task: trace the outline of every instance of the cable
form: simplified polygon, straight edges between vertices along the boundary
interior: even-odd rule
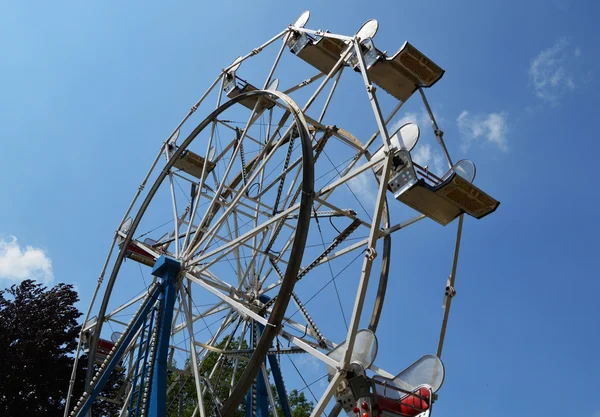
[[[348,182],[344,183],[355,199],[361,207],[369,219],[372,220],[371,216],[369,214],[352,189],[349,185]],[[333,163],[325,151],[326,150],[323,150],[323,154],[324,154],[331,164],[336,170],[338,174],[339,175],[341,174],[340,173],[337,169],[337,168]]]
[[[333,272],[330,262],[327,262],[328,267],[331,275],[339,305],[345,325],[348,331],[348,325],[339,293]],[[316,213],[316,210],[313,203],[313,210],[317,226],[320,236],[322,242],[323,250],[326,250],[326,247],[320,225],[319,219]]]
[[[173,219],[170,220],[152,229],[147,232],[140,235],[136,238],[134,239],[139,241],[141,238],[158,229],[165,226],[174,221]]]
[[[142,265],[138,262],[136,262],[138,265],[142,279],[144,283],[145,288],[148,288],[148,286],[145,280],[144,276],[141,266]]]
[[[293,361],[289,355],[287,355],[288,358],[297,372],[300,377],[304,383],[306,388],[307,388],[310,393],[315,401],[316,402],[318,403],[318,401],[316,397],[310,388],[308,384],[302,375]]]
[[[366,250],[363,250],[347,265],[333,278],[329,281],[320,289],[304,303],[305,306],[311,301],[324,289],[336,278],[355,262],[365,251]],[[300,310],[301,309],[297,309],[290,317],[284,320],[284,322],[289,322],[295,314],[296,315]]]
[[[187,287],[182,283],[182,287],[188,296],[188,298],[196,309],[198,314],[200,314],[200,310],[196,307],[193,299],[190,292],[189,293],[189,288]],[[207,324],[203,316],[201,318],[205,326],[207,326],[207,329],[212,337],[214,337],[213,333],[207,325]]]
[[[312,382],[306,386],[299,390],[298,391],[299,393],[303,391],[311,386],[329,376],[326,374],[316,380]]]

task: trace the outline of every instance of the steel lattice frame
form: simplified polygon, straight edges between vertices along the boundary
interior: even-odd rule
[[[198,415],[204,417],[211,413],[202,405],[206,394],[211,396],[217,366],[229,355],[236,358],[227,402],[216,405],[223,417],[231,417],[260,374],[268,380],[264,358],[273,353],[275,338],[287,340],[289,348],[277,349],[279,354],[303,352],[337,370],[315,407],[312,416],[322,415],[336,389],[346,375],[363,311],[375,259],[381,261],[377,293],[370,316],[369,328],[376,332],[384,300],[389,269],[392,234],[423,219],[423,214],[391,225],[386,197],[393,152],[387,125],[402,106],[402,102],[384,119],[368,72],[359,38],[312,30],[291,25],[274,37],[224,69],[164,143],[125,213],[115,235],[84,321],[64,416],[78,413],[79,405],[74,408],[71,399],[79,354],[85,337],[90,337],[90,366],[96,356],[98,340],[106,323],[118,324],[124,332],[113,350],[117,351],[130,328],[117,317],[124,312],[134,310],[148,299],[150,291],[142,292],[110,310],[114,287],[122,278],[121,267],[134,248],[157,259],[166,254],[182,263],[177,278],[177,302],[170,328],[172,338],[187,332],[188,347],[170,346],[190,357],[196,386]],[[294,291],[295,284],[320,266],[328,264],[358,251],[364,252],[352,310],[345,339],[348,350],[338,362],[326,354],[338,345],[322,334],[298,295]],[[295,84],[283,92],[269,89],[286,45],[287,38],[292,32],[345,41],[347,46],[329,73],[317,75]],[[378,129],[364,144],[346,130],[322,123],[348,59],[352,52],[356,54],[358,65]],[[228,76],[242,63],[283,39],[283,41],[261,89],[240,94],[222,104]],[[383,166],[372,213],[367,218],[337,204],[332,197],[358,176],[371,173],[376,166]],[[174,225],[167,238],[152,246],[133,236],[162,187],[170,190]],[[345,218],[351,223],[314,258],[305,259],[306,241],[319,218]],[[348,147],[354,156],[325,183],[315,187],[315,167],[325,159],[320,156],[334,140]],[[201,175],[195,179],[173,168],[201,134],[206,143]],[[178,135],[209,95],[217,92],[217,107],[195,127],[181,144],[175,144]],[[254,103],[243,129],[236,128],[222,116],[250,100]],[[125,365],[128,380],[133,379],[136,347],[141,353],[138,331],[121,350],[130,365]],[[220,325],[207,342],[197,341],[195,325],[211,317],[221,317]],[[237,282],[230,284],[213,272],[214,266],[234,255]],[[233,135],[231,142],[209,163],[216,130],[223,128]],[[255,345],[227,351],[229,343],[237,334],[241,343],[258,325],[263,330]],[[184,211],[175,191],[178,178],[191,184],[191,199]],[[219,300],[201,312],[195,307],[193,294],[200,290],[211,294]],[[211,351],[218,353],[218,360],[209,375],[201,375],[198,368]],[[310,88],[318,80],[318,86],[301,108],[288,95]],[[422,90],[418,88],[450,167],[452,163]],[[463,221],[460,215],[454,261],[448,286],[453,288]],[[258,119],[269,114],[264,140],[251,136],[258,128]],[[308,116],[316,99],[325,93],[332,83],[318,116]],[[290,299],[304,318],[305,325],[286,315]],[[282,159],[283,168],[277,176],[271,178],[266,168],[278,158]],[[385,151],[374,159],[367,149],[379,138]],[[451,298],[447,296],[446,307],[438,351],[440,357]],[[350,244],[344,241],[359,228],[368,232],[368,236]],[[223,349],[215,347],[219,338],[232,328],[231,336]],[[238,364],[250,354],[243,375],[234,381]],[[123,412],[125,416],[131,394],[131,384],[125,387]],[[251,251],[250,266],[240,264],[242,251]],[[371,371],[389,379],[394,375],[373,365]],[[225,170],[220,181],[211,167],[212,161]],[[102,292],[102,298],[94,321],[92,317],[98,296]],[[240,218],[250,219],[246,230],[239,226]],[[250,145],[259,147],[252,159],[248,150]],[[274,409],[274,399],[268,389],[270,405]],[[287,238],[280,239],[281,230],[288,232]],[[296,137],[300,139],[300,147],[294,147]],[[207,185],[212,174],[215,184]],[[304,331],[299,338],[294,330]],[[102,376],[101,370],[91,383]],[[377,253],[378,242],[383,248]]]

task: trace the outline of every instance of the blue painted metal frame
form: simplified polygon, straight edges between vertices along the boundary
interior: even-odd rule
[[[83,416],[87,414],[93,402],[97,397],[137,332],[146,322],[148,317],[157,301],[161,300],[158,325],[158,333],[153,368],[153,377],[151,383],[151,390],[148,413],[148,417],[164,417],[166,413],[166,385],[168,350],[174,304],[176,297],[176,278],[180,268],[180,263],[175,259],[162,255],[155,263],[152,274],[161,279],[160,285],[156,288],[143,306],[138,316],[126,334],[106,367],[104,372],[91,392],[86,398],[78,412],[77,416]]]
[[[176,296],[176,279],[181,267],[180,262],[175,259],[162,255],[156,262],[152,274],[161,279],[164,290],[161,296],[161,303],[159,316],[158,329],[156,348],[148,413],[148,417],[164,417],[166,414],[167,392],[167,375],[169,342],[170,338],[174,307]]]
[[[124,337],[111,359],[108,363],[103,374],[101,376],[94,388],[86,398],[84,402],[81,406],[77,414],[78,417],[86,415],[90,408],[93,402],[97,397],[109,378],[112,372],[121,359],[126,349],[127,348],[137,332],[145,321],[148,315],[156,302],[163,291],[162,285],[155,289],[142,308],[139,315],[131,327],[129,332]]]
[[[267,389],[267,382],[264,377],[262,371],[259,371],[255,379],[256,393],[256,400],[257,404],[256,411],[256,417],[269,417],[268,407],[269,405],[269,401]],[[252,340],[251,347],[255,348],[259,340],[255,340],[255,335],[259,339],[264,328],[262,324],[253,321],[252,324],[253,329],[252,334]],[[252,411],[252,386],[246,395],[246,404],[245,417],[254,417]]]
[[[162,255],[155,263],[152,274],[161,279],[161,283],[154,291],[143,307],[139,315],[126,335],[108,364],[104,373],[78,412],[77,416],[82,416],[86,414],[123,355],[138,330],[147,323],[148,315],[152,313],[151,322],[156,314],[152,311],[157,301],[161,301],[158,317],[158,332],[153,367],[148,413],[148,417],[164,417],[166,413],[166,385],[168,352],[174,305],[176,297],[176,279],[181,267],[180,263],[175,259]],[[272,355],[268,355],[269,366],[272,372],[279,400],[283,410],[284,417],[291,417],[291,412],[280,368],[276,358]],[[256,376],[257,394],[257,417],[269,417],[269,408],[268,390],[271,386],[260,371]],[[246,417],[252,417],[252,390],[246,394]],[[262,324],[256,322],[252,324],[257,327],[257,334],[259,338],[264,328]],[[149,367],[144,367],[140,376],[143,380]],[[253,338],[251,347],[255,347],[258,341]]]
[[[256,417],[269,417],[268,414],[269,399],[267,391],[267,380],[266,382],[261,369],[258,373],[256,377],[256,390],[257,402]],[[257,339],[261,339],[260,338],[264,329],[263,325],[254,321],[253,322],[253,326],[256,326],[256,332],[254,333],[257,337]],[[254,340],[253,343],[253,348],[255,348],[259,340]]]
[[[145,320],[140,333],[136,368],[132,384],[129,407],[129,417],[140,417],[140,406],[142,402],[144,387],[145,389],[145,378],[148,368],[149,346],[154,325],[154,321],[156,309],[154,307],[151,311],[149,319]],[[141,374],[140,371],[140,364],[141,366]]]
[[[292,417],[291,410],[288,400],[280,368],[276,357],[272,355],[266,355],[271,369],[278,396],[283,411],[284,417]],[[264,378],[262,372],[259,372],[256,377],[257,395],[257,410],[256,417],[269,417],[268,408],[269,402],[267,389],[270,389],[270,384]],[[246,396],[246,417],[252,417],[252,393],[250,389]],[[260,337],[265,325],[254,322],[253,325],[257,326],[257,332]],[[262,303],[269,300],[261,298]],[[257,341],[253,341],[253,348]]]
[[[280,367],[276,357],[273,355],[266,355],[269,362],[276,388],[281,407],[284,415],[284,417],[292,417],[291,409],[289,404],[287,395],[282,376]]]
[[[272,373],[276,388],[277,393],[282,410],[285,417],[292,417],[291,409],[289,403],[280,367],[276,357],[272,355],[267,355],[267,359]],[[270,302],[271,298],[264,294],[260,296],[259,300],[264,303]],[[262,324],[259,324],[261,332],[264,327]]]
[[[257,389],[257,402],[256,417],[269,417],[269,398],[267,390],[267,380],[266,382],[261,369],[257,375],[256,379]]]

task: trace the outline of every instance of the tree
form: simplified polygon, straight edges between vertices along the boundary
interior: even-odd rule
[[[80,329],[77,320],[81,315],[75,306],[78,296],[72,285],[60,284],[48,289],[43,285],[29,279],[0,292],[0,416],[26,416],[30,417],[45,416],[63,416],[65,401],[72,371],[73,357]],[[102,401],[98,403],[93,410],[96,416],[112,416],[117,405]],[[79,361],[84,365],[77,372],[77,384],[80,388],[84,385],[86,358]],[[105,393],[109,396],[122,379],[117,373],[111,380]]]
[[[173,388],[168,396],[167,407],[167,417],[179,417],[179,408],[181,404],[182,416],[187,417],[192,415],[197,403],[197,394],[191,361],[185,362],[184,371],[176,371],[173,366],[168,378],[168,386],[173,384]],[[204,405],[207,415],[216,415],[216,411],[210,408],[214,405],[213,393],[222,404],[229,394],[230,382],[235,366],[235,359],[221,356],[215,352],[210,352],[202,362],[199,371],[200,375],[208,378],[218,361],[219,363],[211,380],[210,392],[204,395]],[[240,338],[227,343],[228,338],[225,338],[215,346],[219,349],[236,350],[240,345]],[[236,380],[241,376],[245,368],[245,362],[240,360],[236,369]],[[244,403],[241,409],[236,413],[236,417],[244,417]],[[241,341],[241,349],[248,349],[247,341]]]
[[[68,355],[75,350],[79,327],[77,320],[81,314],[73,305],[79,300],[71,285],[60,284],[48,290],[41,284],[28,280],[0,292],[0,370],[0,415],[55,416],[60,414],[69,384],[72,366],[72,358]]]
[[[26,280],[0,292],[0,416],[62,417],[72,370],[73,358],[80,329],[77,320],[81,315],[75,306],[78,296],[71,285],[59,284],[50,289],[31,280]],[[215,352],[210,352],[202,363],[200,370],[201,376],[208,377],[214,369],[210,393],[205,394],[205,408],[209,416],[216,415],[215,409],[211,409],[215,397],[222,403],[227,399],[236,359],[231,356],[221,356]],[[187,362],[182,372],[172,368],[167,382],[174,387],[169,394],[168,417],[179,417],[180,403],[183,417],[191,416],[196,406],[197,398],[191,363]],[[292,389],[288,397],[294,417],[308,417],[313,410],[313,403],[308,401],[302,393]],[[124,370],[112,373],[100,396],[113,399],[123,394]],[[93,417],[110,417],[118,415],[121,406],[108,401],[96,401],[92,409]],[[80,357],[73,399],[75,403],[81,395],[84,384],[87,362],[87,356]],[[228,343],[225,337],[216,348],[231,350],[248,348],[247,342],[236,339]],[[236,371],[237,380],[245,370],[245,360],[239,359]],[[272,386],[279,416],[283,416],[275,390]],[[244,417],[245,403],[243,402],[235,417]]]
[[[304,393],[294,389],[288,394],[288,400],[293,417],[310,417],[313,410],[314,406],[313,402],[307,400]],[[278,399],[276,399],[277,408],[278,416],[283,416],[283,410],[279,403]],[[275,386],[272,386],[272,390],[275,391]]]
[[[125,382],[125,373],[123,369],[117,368],[111,374],[100,393],[100,397],[114,401],[98,400],[93,403],[92,408],[92,417],[114,417],[119,416],[122,407],[124,382]],[[82,355],[78,361],[79,365],[76,377],[76,382],[70,409],[74,407],[73,400],[77,401],[81,397],[85,383],[86,374],[88,362],[88,355]],[[99,369],[99,365],[94,364],[94,373]]]
[[[192,415],[197,403],[197,397],[194,378],[190,361],[185,364],[183,371],[177,371],[172,366],[172,371],[169,375],[169,381],[168,385],[172,385],[172,389],[168,396],[168,406],[167,417],[179,417],[179,407],[181,403],[181,417],[188,417]],[[229,396],[230,383],[235,365],[235,358],[222,356],[215,352],[210,352],[203,361],[199,370],[201,376],[208,377],[219,360],[220,362],[212,378],[211,390],[222,404]],[[287,395],[293,417],[309,417],[314,407],[313,403],[307,400],[304,394],[294,389]],[[236,339],[227,344],[228,337],[215,346],[219,349],[234,350],[240,346],[240,340]],[[216,411],[210,408],[214,401],[209,401],[209,395],[205,394],[204,401],[205,409],[208,416],[217,416]],[[271,390],[275,399],[278,416],[283,417],[283,412],[277,394],[275,386],[271,384]],[[236,380],[241,376],[245,368],[245,360],[239,359],[236,371]],[[244,399],[236,413],[236,417],[245,417],[245,401]],[[247,341],[241,341],[241,349],[248,349]]]

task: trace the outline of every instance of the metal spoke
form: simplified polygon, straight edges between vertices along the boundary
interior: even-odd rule
[[[119,390],[120,416],[135,414],[130,409],[144,398],[143,413],[150,410],[150,398],[164,404],[166,388],[172,406],[184,398],[187,415],[195,405],[193,416],[234,417],[246,392],[253,396],[247,416],[266,409],[276,417],[278,401],[286,400],[279,362],[282,353],[290,359],[283,372],[297,370],[304,387],[293,374],[292,382],[308,391],[316,404],[310,417],[337,417],[349,404],[343,392],[356,374],[352,359],[359,332],[377,331],[392,263],[391,243],[397,232],[420,222],[427,215],[441,223],[454,214],[436,220],[433,207],[422,207],[414,202],[430,191],[442,196],[450,184],[437,181],[435,189],[419,189],[429,173],[410,161],[407,137],[413,147],[418,139],[418,128],[412,125],[390,139],[388,128],[408,97],[418,90],[439,144],[453,174],[452,161],[424,92],[444,72],[407,43],[392,58],[375,48],[372,40],[377,24],[371,21],[352,36],[305,28],[308,12],[295,23],[224,68],[161,146],[118,226],[83,323],[66,401],[65,417],[69,412],[79,357],[87,351],[89,373],[81,401],[84,413],[94,400],[113,401],[98,395],[106,379],[91,379],[98,351],[104,351],[106,333],[122,333],[98,372],[103,377],[120,365],[127,383]],[[338,125],[340,115],[353,104],[338,93],[348,77],[359,77],[376,130],[364,141]],[[437,353],[441,357],[456,273],[463,223],[462,205],[447,197],[458,208],[458,228]],[[292,354],[310,355],[328,368],[328,374],[314,381],[292,361]],[[262,73],[238,71],[242,64],[269,47],[271,60]],[[315,75],[279,68],[291,56],[300,58],[318,71]],[[383,90],[398,102],[384,119],[376,92]],[[141,395],[141,380],[159,378],[159,396]],[[366,379],[377,375],[394,380],[393,375],[370,362]],[[361,115],[341,121],[350,128],[370,126]],[[418,212],[410,218],[395,217],[402,201]],[[136,275],[145,266],[157,274],[149,286]],[[164,388],[168,362],[177,379]],[[352,183],[367,178],[375,187],[368,191]],[[313,384],[329,376],[328,388],[316,390]],[[203,105],[200,121],[190,117]],[[267,392],[256,397],[264,378]],[[342,317],[334,310],[336,295]],[[272,381],[277,384],[277,397],[271,390]],[[101,305],[92,308],[102,291]],[[129,261],[137,262],[132,276]],[[337,356],[331,353],[336,347],[343,348]],[[325,50],[329,58],[316,60]],[[136,305],[141,309],[128,321]],[[171,416],[176,410],[172,407],[164,411]],[[181,399],[173,397],[180,390]]]

